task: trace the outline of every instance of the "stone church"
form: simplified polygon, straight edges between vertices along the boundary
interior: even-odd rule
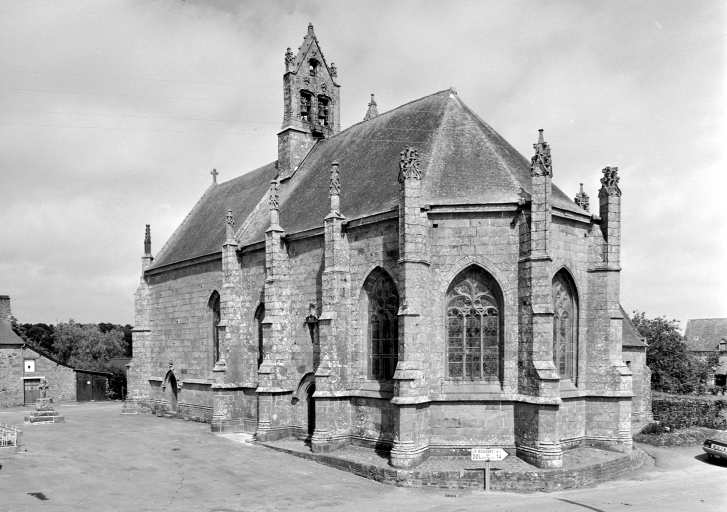
[[[148,225],[137,295],[132,361],[129,366],[130,397],[123,412],[147,411],[211,423],[213,431],[246,431],[263,442],[291,436],[308,438],[313,452],[329,452],[350,443],[388,452],[392,467],[411,468],[433,455],[468,455],[471,448],[500,447],[541,468],[560,468],[564,450],[586,443],[626,453],[631,450],[632,415],[648,414],[648,399],[634,400],[633,370],[623,361],[623,314],[620,304],[621,193],[617,167],[603,169],[594,213],[582,188],[573,201],[551,181],[556,168],[541,129],[528,160],[467,106],[453,89],[438,92],[380,114],[373,96],[362,122],[341,130],[339,86],[335,64],[326,61],[311,24],[297,52],[285,52],[283,123],[278,135],[278,160],[224,183],[213,182],[163,248],[153,257]],[[639,379],[649,378],[646,367],[639,369]]]

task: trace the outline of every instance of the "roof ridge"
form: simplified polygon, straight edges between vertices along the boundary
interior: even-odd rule
[[[367,120],[363,120],[356,123],[350,126],[326,140],[331,140],[337,137],[351,129],[361,124],[381,119],[382,117],[387,116],[407,106],[417,102],[422,101],[436,95],[452,91],[449,88],[444,90],[436,92],[408,102],[398,106],[388,111],[386,111],[373,118]]]

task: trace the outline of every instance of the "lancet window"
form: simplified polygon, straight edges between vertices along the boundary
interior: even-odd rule
[[[264,345],[263,325],[265,317],[265,308],[264,304],[260,304],[257,309],[255,315],[257,326],[257,333],[258,355],[258,367],[261,365],[264,357]]]
[[[449,379],[476,380],[497,380],[500,376],[502,345],[502,296],[499,287],[492,277],[485,272],[476,268],[471,268],[458,276],[451,286],[446,298],[446,330],[447,340],[446,353],[447,375]]]
[[[561,378],[576,381],[577,373],[577,349],[578,327],[578,308],[575,291],[575,287],[570,278],[564,271],[559,271],[554,278],[552,286],[553,316],[553,357],[556,369],[560,374]]]
[[[215,364],[220,358],[219,325],[221,316],[220,311],[220,297],[217,292],[213,292],[210,298],[208,305],[210,310],[211,322],[212,345],[213,361]]]
[[[399,298],[397,290],[393,281],[388,275],[382,274],[373,285],[369,294],[368,317],[368,329],[370,352],[370,377],[374,379],[392,379],[398,359],[398,318]]]

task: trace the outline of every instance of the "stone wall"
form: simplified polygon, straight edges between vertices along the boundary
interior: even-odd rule
[[[635,423],[648,423],[653,420],[652,407],[651,380],[651,371],[646,364],[646,347],[623,347],[623,359],[633,374],[632,379],[633,392],[632,405],[632,421]]]
[[[2,345],[0,348],[0,406],[4,407],[18,405],[22,405],[24,401],[23,366],[23,357],[21,345]]]
[[[45,378],[48,386],[47,393],[47,397],[52,398],[54,402],[76,401],[77,395],[76,373],[73,369],[56,362],[31,349],[26,346],[23,352],[23,359],[35,359],[35,372],[31,373],[24,373],[24,377],[28,378]]]
[[[466,402],[433,402],[430,407],[429,442],[431,446],[453,448],[460,447],[467,448],[484,446],[515,447],[514,428],[514,408],[512,403],[495,401],[491,402],[481,401],[468,401]]]

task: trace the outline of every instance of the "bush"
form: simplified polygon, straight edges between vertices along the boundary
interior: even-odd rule
[[[715,400],[692,398],[666,398],[652,400],[652,409],[662,428],[679,429],[695,426],[717,429],[727,429],[727,400]]]

